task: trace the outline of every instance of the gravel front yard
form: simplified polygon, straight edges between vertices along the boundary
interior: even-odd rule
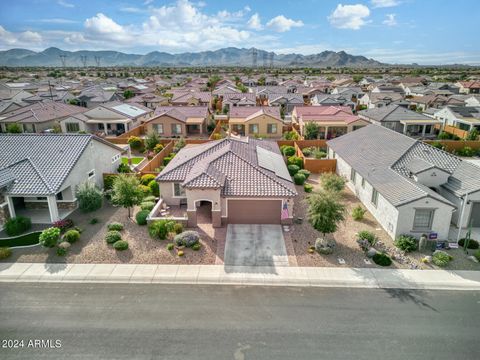
[[[224,231],[209,231],[208,227],[193,229],[200,233],[202,247],[198,252],[188,248],[184,249],[185,256],[178,257],[175,250],[169,251],[165,248],[169,241],[153,240],[148,234],[147,226],[139,226],[132,220],[128,219],[126,209],[114,207],[105,202],[104,208],[93,213],[84,214],[77,210],[69,217],[74,221],[75,225],[83,229],[80,240],[72,245],[66,257],[56,256],[56,249],[46,249],[40,246],[21,249],[13,249],[13,255],[5,261],[32,262],[100,263],[132,263],[155,264],[215,264],[218,243],[223,241]],[[117,251],[105,242],[104,238],[107,231],[107,224],[114,221],[121,222],[124,226],[121,239],[129,241],[129,249],[125,251]],[[92,218],[98,219],[98,223],[93,225],[89,223]]]
[[[299,266],[314,266],[373,267],[382,268],[370,260],[371,264],[367,264],[363,261],[367,258],[356,242],[356,235],[359,231],[366,230],[373,232],[377,237],[388,248],[395,248],[393,241],[372,215],[368,211],[362,221],[354,221],[351,216],[352,209],[361,203],[349,189],[345,188],[343,195],[343,200],[347,208],[346,220],[341,223],[336,233],[326,236],[336,241],[336,249],[332,255],[321,255],[316,252],[312,254],[308,253],[308,248],[314,245],[316,239],[322,235],[308,223],[306,214],[308,205],[305,200],[307,194],[303,191],[303,186],[296,186],[299,194],[295,200],[294,216],[303,218],[303,224],[293,224],[290,232],[285,234],[292,241]],[[451,269],[480,270],[480,265],[469,261],[461,249],[447,250],[455,258],[445,269]],[[390,268],[412,268],[412,265],[421,269],[440,269],[432,264],[424,264],[420,261],[424,255],[431,255],[431,253],[425,254],[414,252],[406,255],[407,262],[401,263],[394,260]],[[308,178],[308,183],[312,184],[316,190],[321,188],[319,174],[313,174]],[[343,258],[345,262],[344,266],[339,263],[338,258]]]

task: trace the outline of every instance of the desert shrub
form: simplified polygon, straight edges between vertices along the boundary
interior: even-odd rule
[[[196,251],[200,250],[201,246],[201,244],[199,243],[197,243],[192,246],[192,250]]]
[[[68,230],[63,236],[63,240],[69,243],[73,243],[79,240],[80,236],[80,232],[76,230]]]
[[[52,247],[56,245],[60,237],[60,229],[55,227],[51,227],[42,231],[42,232],[39,237],[39,242],[42,246],[47,247]]]
[[[470,239],[468,243],[467,249],[478,249],[479,247],[479,242],[473,239]],[[458,241],[458,245],[461,247],[464,247],[466,239],[464,238],[463,238]]]
[[[92,218],[89,222],[89,224],[93,225],[98,223],[98,219],[96,218]]]
[[[177,141],[176,141],[174,146],[172,152],[177,153],[184,147],[186,146],[186,143],[184,139],[182,138],[181,138]]]
[[[296,152],[294,147],[292,146],[288,146],[283,147],[282,152],[284,156],[289,157],[294,156]]]
[[[387,254],[383,253],[376,253],[372,258],[375,264],[382,266],[389,266],[392,264],[392,260],[391,259]]]
[[[416,251],[417,247],[417,242],[415,238],[413,236],[409,235],[401,235],[394,241],[394,245],[398,248],[406,252]]]
[[[141,210],[145,210],[150,211],[154,208],[155,204],[154,202],[146,201],[147,202],[142,202],[140,205]]]
[[[437,137],[438,139],[443,140],[451,139],[451,135],[448,133],[443,131],[439,133]]]
[[[173,231],[175,234],[179,234],[183,232],[183,225],[180,223],[175,223],[173,227]]]
[[[11,256],[12,254],[12,250],[8,247],[0,247],[0,259],[5,259]]]
[[[179,250],[177,253],[177,254],[179,257],[183,257],[184,255],[184,251],[183,250]]]
[[[368,241],[368,242],[372,247],[377,242],[377,238],[376,237],[372,232],[365,230],[358,232],[357,237],[359,239]]]
[[[104,190],[107,191],[111,190],[113,186],[113,183],[115,179],[116,175],[105,175],[103,181],[104,179]]]
[[[144,197],[142,200],[142,202],[149,201],[154,202],[156,201],[156,197],[152,195],[151,195]]]
[[[172,232],[175,224],[175,221],[171,220],[163,219],[151,223],[149,226],[149,234],[152,238],[156,239],[165,240],[169,232]]]
[[[320,178],[323,188],[327,191],[341,192],[344,188],[346,182],[344,178],[333,173],[323,173]]]
[[[119,173],[131,173],[132,171],[129,165],[124,163],[122,163],[118,166],[117,171]]]
[[[302,149],[302,153],[303,153],[305,157],[310,157],[312,153],[312,149],[311,147],[307,147]]]
[[[136,215],[136,221],[138,225],[146,225],[147,223],[147,218],[150,212],[151,211],[145,210],[140,210]]]
[[[288,165],[297,165],[301,170],[303,167],[303,159],[300,157],[294,156],[290,156],[287,161]]]
[[[437,141],[435,141],[430,144],[431,146],[436,148],[439,149],[443,150],[444,148],[444,147],[441,142]]]
[[[137,150],[141,149],[143,146],[143,142],[141,138],[134,136],[130,136],[127,142],[130,146],[132,149]]]
[[[22,133],[22,129],[20,125],[16,123],[13,123],[6,125],[6,132],[9,133]]]
[[[471,157],[475,156],[476,152],[471,147],[467,146],[466,146],[461,149],[457,150],[457,155],[465,157]]]
[[[58,256],[66,256],[68,252],[68,250],[67,249],[62,247],[58,247],[56,250],[57,257]]]
[[[124,225],[121,223],[117,222],[113,222],[109,224],[108,223],[107,227],[109,231],[115,230],[118,231],[122,231],[124,229]]]
[[[304,191],[307,193],[311,193],[313,190],[313,185],[309,184],[304,184]]]
[[[21,216],[16,216],[18,217],[11,218],[6,221],[5,226],[4,224],[6,233],[10,236],[14,236],[19,235],[23,233],[31,228],[31,221],[29,218]]]
[[[163,160],[163,165],[166,166],[167,166],[170,161],[172,160],[173,156],[169,155],[171,156],[166,156]]]
[[[94,185],[96,184],[86,181],[78,186],[76,193],[76,198],[78,199],[79,209],[84,212],[91,212],[99,209],[102,207],[103,199],[103,195],[101,191]]]
[[[311,174],[311,172],[305,169],[302,169],[298,171],[298,173],[303,174],[306,178],[307,180]]]
[[[148,150],[152,151],[159,142],[160,140],[159,136],[154,132],[151,132],[147,134],[144,141],[145,143],[145,148]]]
[[[333,240],[328,240],[324,238],[317,238],[315,242],[315,246],[314,247],[315,249],[319,254],[326,255],[332,254],[334,251],[336,246],[336,242]]]
[[[477,250],[473,255],[479,262],[480,260],[480,250]],[[0,257],[1,259],[1,255]]]
[[[327,154],[325,151],[319,149],[315,149],[312,153],[313,157],[316,159],[321,159],[326,158]]]
[[[148,196],[152,196],[150,187],[149,187],[145,185],[139,185],[138,187],[142,193],[143,194],[143,198],[142,199]]]
[[[298,173],[294,175],[294,183],[297,185],[303,185],[305,183],[306,179],[305,175],[301,174],[302,173]]]
[[[119,240],[114,243],[113,246],[114,249],[119,251],[123,251],[128,249],[128,242],[124,240]]]
[[[121,240],[121,235],[119,231],[115,230],[110,230],[112,231],[108,231],[105,236],[105,239],[108,244],[112,244],[120,240]]]
[[[64,220],[59,220],[53,223],[53,226],[59,228],[63,234],[66,230],[73,227],[74,225],[74,224],[73,220],[69,219],[62,219]]]
[[[182,246],[191,247],[195,244],[199,242],[200,238],[200,236],[198,232],[194,231],[185,231],[179,234],[178,234],[174,237],[174,241],[177,246]]]
[[[360,221],[363,219],[366,212],[366,210],[364,209],[359,205],[352,210],[352,218],[356,221]]]
[[[153,196],[158,197],[159,195],[159,185],[157,181],[155,180],[153,180],[148,183],[148,186]]]
[[[293,176],[296,174],[297,174],[300,169],[297,165],[288,165],[287,168],[290,175]]]
[[[442,267],[443,267],[447,266],[449,262],[453,259],[450,255],[443,251],[437,251],[439,250],[435,251],[432,257],[432,262],[436,265]]]
[[[157,154],[163,150],[164,149],[164,145],[162,144],[158,144],[153,148],[153,152],[156,154]]]
[[[146,174],[142,176],[141,175],[140,182],[143,185],[148,185],[151,181],[155,179],[155,175],[151,174]]]
[[[222,139],[222,135],[219,133],[214,133],[212,136],[212,140],[218,140]]]
[[[166,247],[166,249],[170,251],[174,249],[175,245],[172,243],[168,243]]]

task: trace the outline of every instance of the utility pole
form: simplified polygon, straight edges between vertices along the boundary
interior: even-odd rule
[[[87,60],[87,56],[86,55],[82,55],[80,56],[81,60],[81,61],[83,65],[83,67],[86,67]]]
[[[94,57],[97,67],[101,67],[100,66],[101,57],[100,56],[96,56]]]
[[[256,48],[253,48],[252,51],[252,68],[256,68],[257,66],[257,59],[258,53]]]
[[[61,59],[62,67],[65,68],[66,66],[66,60],[67,56],[65,55],[59,55],[60,61]]]
[[[49,88],[50,97],[53,102],[54,100],[53,98],[52,87],[50,83],[50,79],[48,82]]]

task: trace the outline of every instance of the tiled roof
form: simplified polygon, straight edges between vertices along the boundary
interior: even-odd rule
[[[240,119],[244,119],[246,121],[262,115],[268,115],[282,121],[280,114],[280,110],[279,107],[271,107],[251,106],[246,107],[232,107],[229,114],[230,118]]]
[[[0,120],[0,121],[9,123],[13,122],[28,123],[39,123],[51,121],[69,116],[70,115],[86,112],[89,109],[77,106],[65,104],[60,102],[44,101],[45,102],[40,102],[2,114],[3,119]]]
[[[351,108],[347,106],[303,106],[299,107],[295,107],[294,111],[301,120],[305,122],[315,121],[316,122],[329,121],[327,122],[334,121],[342,122],[348,124],[353,122],[359,120],[358,116],[352,114]]]
[[[155,109],[154,117],[158,117],[163,115],[167,115],[183,122],[186,122],[188,118],[206,118],[208,115],[208,106],[160,106]]]
[[[296,195],[295,187],[291,181],[279,177],[273,172],[258,165],[257,146],[280,155],[277,143],[268,141],[251,139],[238,139],[228,138],[188,148],[184,148],[180,151],[157,177],[157,181],[180,182],[187,188],[221,188],[222,195],[226,196],[255,197],[290,197]],[[286,166],[283,162],[280,166]]]
[[[8,194],[29,195],[42,195],[53,194],[59,191],[63,183],[89,143],[94,139],[106,143],[105,141],[88,134],[0,134],[0,169],[7,169],[15,177],[15,181],[8,190]]]
[[[360,116],[380,122],[397,122],[407,120],[415,120],[434,121],[433,119],[415,111],[410,110],[396,104],[392,104],[382,107],[364,110],[357,112]]]
[[[180,103],[187,102],[192,98],[198,99],[201,102],[210,102],[211,100],[211,93],[209,92],[197,91],[179,91],[174,93],[174,95],[171,100],[172,103]]]

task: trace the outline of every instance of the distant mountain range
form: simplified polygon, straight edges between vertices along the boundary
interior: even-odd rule
[[[311,55],[291,54],[278,54],[258,49],[242,49],[230,47],[217,50],[191,53],[172,54],[155,51],[144,55],[130,54],[114,51],[65,51],[54,47],[50,47],[40,52],[23,49],[12,49],[0,52],[0,66],[22,67],[31,66],[60,67],[64,58],[66,67],[82,67],[86,58],[86,66],[97,66],[97,60],[101,67],[124,66],[252,66],[254,54],[256,52],[257,66],[269,65],[273,55],[273,65],[285,67],[374,67],[386,65],[377,61],[361,56],[350,55],[345,52],[324,51],[320,53]]]

